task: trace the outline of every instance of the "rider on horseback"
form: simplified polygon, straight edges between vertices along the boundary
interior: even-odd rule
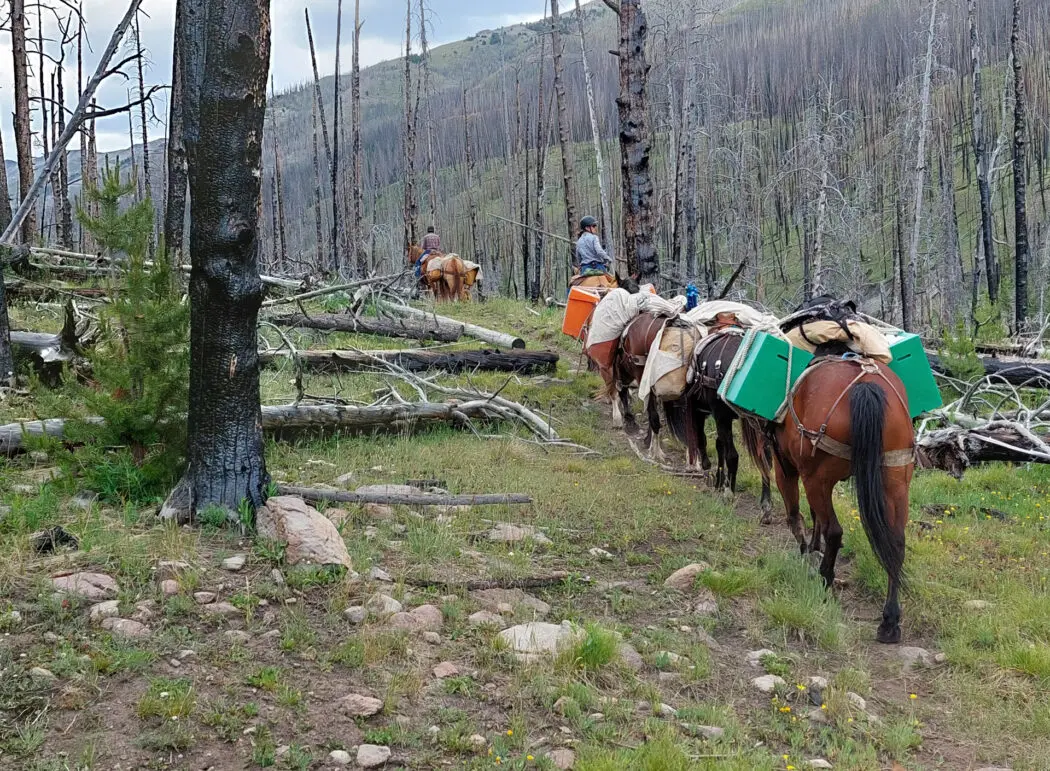
[[[580,233],[576,246],[576,256],[579,263],[581,276],[602,275],[610,275],[612,259],[605,251],[597,235],[598,223],[597,219],[592,216],[585,216],[580,223]]]

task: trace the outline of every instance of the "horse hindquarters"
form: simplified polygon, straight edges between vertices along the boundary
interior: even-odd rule
[[[880,643],[895,643],[900,641],[900,611],[898,595],[901,584],[905,549],[904,528],[899,516],[895,516],[891,526],[886,495],[883,464],[884,446],[883,436],[886,419],[887,399],[882,389],[872,383],[864,382],[854,385],[850,393],[850,423],[852,454],[852,467],[861,521],[873,552],[888,575],[889,588],[882,621],[875,636]]]

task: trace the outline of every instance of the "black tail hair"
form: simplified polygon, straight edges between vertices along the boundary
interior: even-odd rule
[[[675,401],[667,401],[663,403],[664,411],[667,424],[676,439],[688,447],[691,436],[688,430],[689,408],[687,399],[683,398]],[[649,398],[654,398],[651,394]]]
[[[862,525],[875,555],[891,579],[903,580],[904,549],[902,541],[895,538],[888,523],[883,471],[883,435],[887,402],[886,396],[882,389],[872,383],[860,383],[853,386],[850,395],[850,420],[852,455],[852,468]]]

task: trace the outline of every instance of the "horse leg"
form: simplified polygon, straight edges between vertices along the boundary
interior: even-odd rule
[[[733,433],[733,423],[734,417],[732,413],[726,411],[720,417],[720,430],[724,430],[726,438],[726,442],[727,454],[726,458],[727,472],[727,488],[730,493],[736,493],[736,487],[739,463],[739,454],[735,445]]]
[[[622,408],[622,398],[620,394],[614,386],[609,388],[612,401],[612,419],[614,428],[624,428],[625,423]]]
[[[895,549],[899,550],[902,565],[905,552],[905,530],[908,519],[909,509],[908,504],[911,469],[892,469],[888,475],[887,484],[887,516],[890,535]],[[901,574],[889,575],[889,582],[887,598],[884,608],[882,621],[877,631],[876,638],[878,642],[888,644],[898,644],[901,638],[899,592],[901,584]]]
[[[648,452],[650,459],[657,463],[664,463],[666,458],[661,446],[659,434],[661,426],[658,401],[651,393],[646,400],[646,407],[648,418]]]
[[[785,467],[785,462],[777,459],[775,463],[775,472],[777,485],[785,504],[788,525],[798,544],[802,554],[806,554],[806,544],[803,525],[800,512],[799,473],[794,467]]]
[[[706,430],[705,426],[707,414],[698,408],[694,413],[694,429],[696,436],[696,441],[697,453],[699,457],[699,470],[706,472],[710,470],[711,466],[711,462],[709,457]],[[696,462],[693,468],[697,468]]]
[[[620,386],[619,399],[623,417],[623,424],[625,429],[629,431],[633,431],[637,429],[637,424],[631,408],[630,397],[630,390],[629,386]]]
[[[820,553],[823,542],[827,542],[827,550],[824,554],[821,564],[821,574],[824,578],[826,587],[830,588],[834,572],[834,563],[841,541],[842,531],[834,512],[832,492],[836,481],[819,472],[814,475],[804,479],[803,484],[813,519],[813,529],[808,551],[813,554]],[[837,544],[832,545],[832,521],[837,529]]]

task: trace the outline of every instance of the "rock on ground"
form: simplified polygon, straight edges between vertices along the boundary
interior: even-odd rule
[[[783,678],[776,675],[767,675],[754,678],[751,682],[753,687],[761,693],[773,693],[779,687],[786,687],[786,683]]]
[[[158,582],[171,579],[177,579],[190,570],[192,565],[184,561],[162,560],[155,565],[155,580]]]
[[[717,614],[719,607],[717,599],[712,591],[704,587],[698,594],[693,609],[694,613],[701,616],[711,616]]]
[[[512,607],[523,606],[531,610],[539,617],[544,617],[550,612],[551,608],[549,604],[519,589],[499,589],[477,590],[470,593],[470,597],[476,601],[485,610],[498,613],[501,605],[508,605]]]
[[[621,660],[630,669],[636,672],[641,670],[644,666],[644,662],[642,657],[638,651],[632,646],[626,643],[620,643],[618,647],[618,654]]]
[[[363,744],[358,747],[357,756],[357,762],[360,767],[365,768],[374,768],[385,764],[391,756],[391,751],[389,747],[369,744]]]
[[[223,560],[221,564],[223,569],[232,572],[236,572],[240,570],[245,566],[247,558],[246,555],[234,555]]]
[[[488,541],[499,543],[519,543],[530,539],[539,545],[548,545],[552,543],[550,539],[533,527],[522,525],[515,525],[507,523],[499,523],[492,528],[488,535]]]
[[[555,767],[563,771],[567,771],[573,768],[575,763],[575,752],[569,749],[559,749],[548,752],[548,757]]]
[[[817,758],[807,761],[807,767],[818,769],[832,769],[833,767],[830,762],[822,758]]]
[[[500,632],[498,636],[508,648],[516,654],[521,661],[530,662],[542,656],[554,656],[565,646],[571,643],[578,632],[569,621],[565,621],[559,625],[543,622],[532,622],[511,627]]]
[[[89,611],[89,620],[94,623],[99,623],[105,619],[119,616],[119,602],[116,600],[110,600],[94,604]]]
[[[897,649],[897,653],[903,664],[906,669],[917,669],[925,667],[931,667],[936,663],[934,655],[924,648],[909,646],[903,646]]]
[[[383,706],[382,700],[360,694],[351,694],[339,700],[338,704],[340,709],[346,714],[352,718],[373,716],[382,710]]]
[[[351,755],[347,752],[343,750],[334,750],[330,752],[328,757],[329,761],[338,766],[345,766],[349,765],[352,759]]]
[[[414,633],[429,631],[437,631],[442,628],[444,620],[442,612],[433,605],[422,605],[407,613],[403,612],[396,613],[389,618],[388,624],[392,627]]]
[[[710,566],[705,561],[688,565],[674,572],[665,581],[663,586],[680,591],[689,591],[693,588],[695,579],[700,574],[710,570]]]
[[[212,592],[201,591],[199,592],[195,592],[193,596],[196,603],[200,605],[207,605],[216,601],[216,594]]]
[[[395,519],[395,512],[392,506],[382,504],[372,503],[367,503],[363,505],[364,512],[372,519],[380,521],[389,521]]]
[[[52,578],[52,586],[59,592],[77,597],[92,602],[98,602],[113,598],[119,591],[119,586],[113,578],[105,574],[90,572],[80,572],[76,573],[59,575]]]
[[[383,618],[402,612],[403,608],[402,604],[389,596],[378,593],[371,596],[364,606],[370,611]]]
[[[461,672],[456,665],[448,661],[437,664],[433,669],[434,676],[438,679],[443,679],[456,676]]]
[[[150,629],[140,622],[128,619],[118,618],[104,618],[101,623],[102,628],[111,632],[114,636],[121,637],[128,639],[138,639],[145,638],[150,636]]]
[[[257,513],[256,524],[259,535],[276,540],[286,545],[285,560],[287,564],[339,565],[351,569],[352,563],[344,542],[334,523],[301,499],[293,496],[277,496],[269,499]]]
[[[235,618],[244,616],[244,612],[232,604],[225,602],[219,602],[201,606],[201,611],[206,615],[215,618]]]
[[[684,723],[681,726],[683,730],[693,736],[713,741],[723,738],[725,733],[723,728],[715,726],[709,726]]]
[[[352,606],[343,611],[343,615],[350,623],[357,624],[363,623],[367,617],[367,609],[362,606]]]

